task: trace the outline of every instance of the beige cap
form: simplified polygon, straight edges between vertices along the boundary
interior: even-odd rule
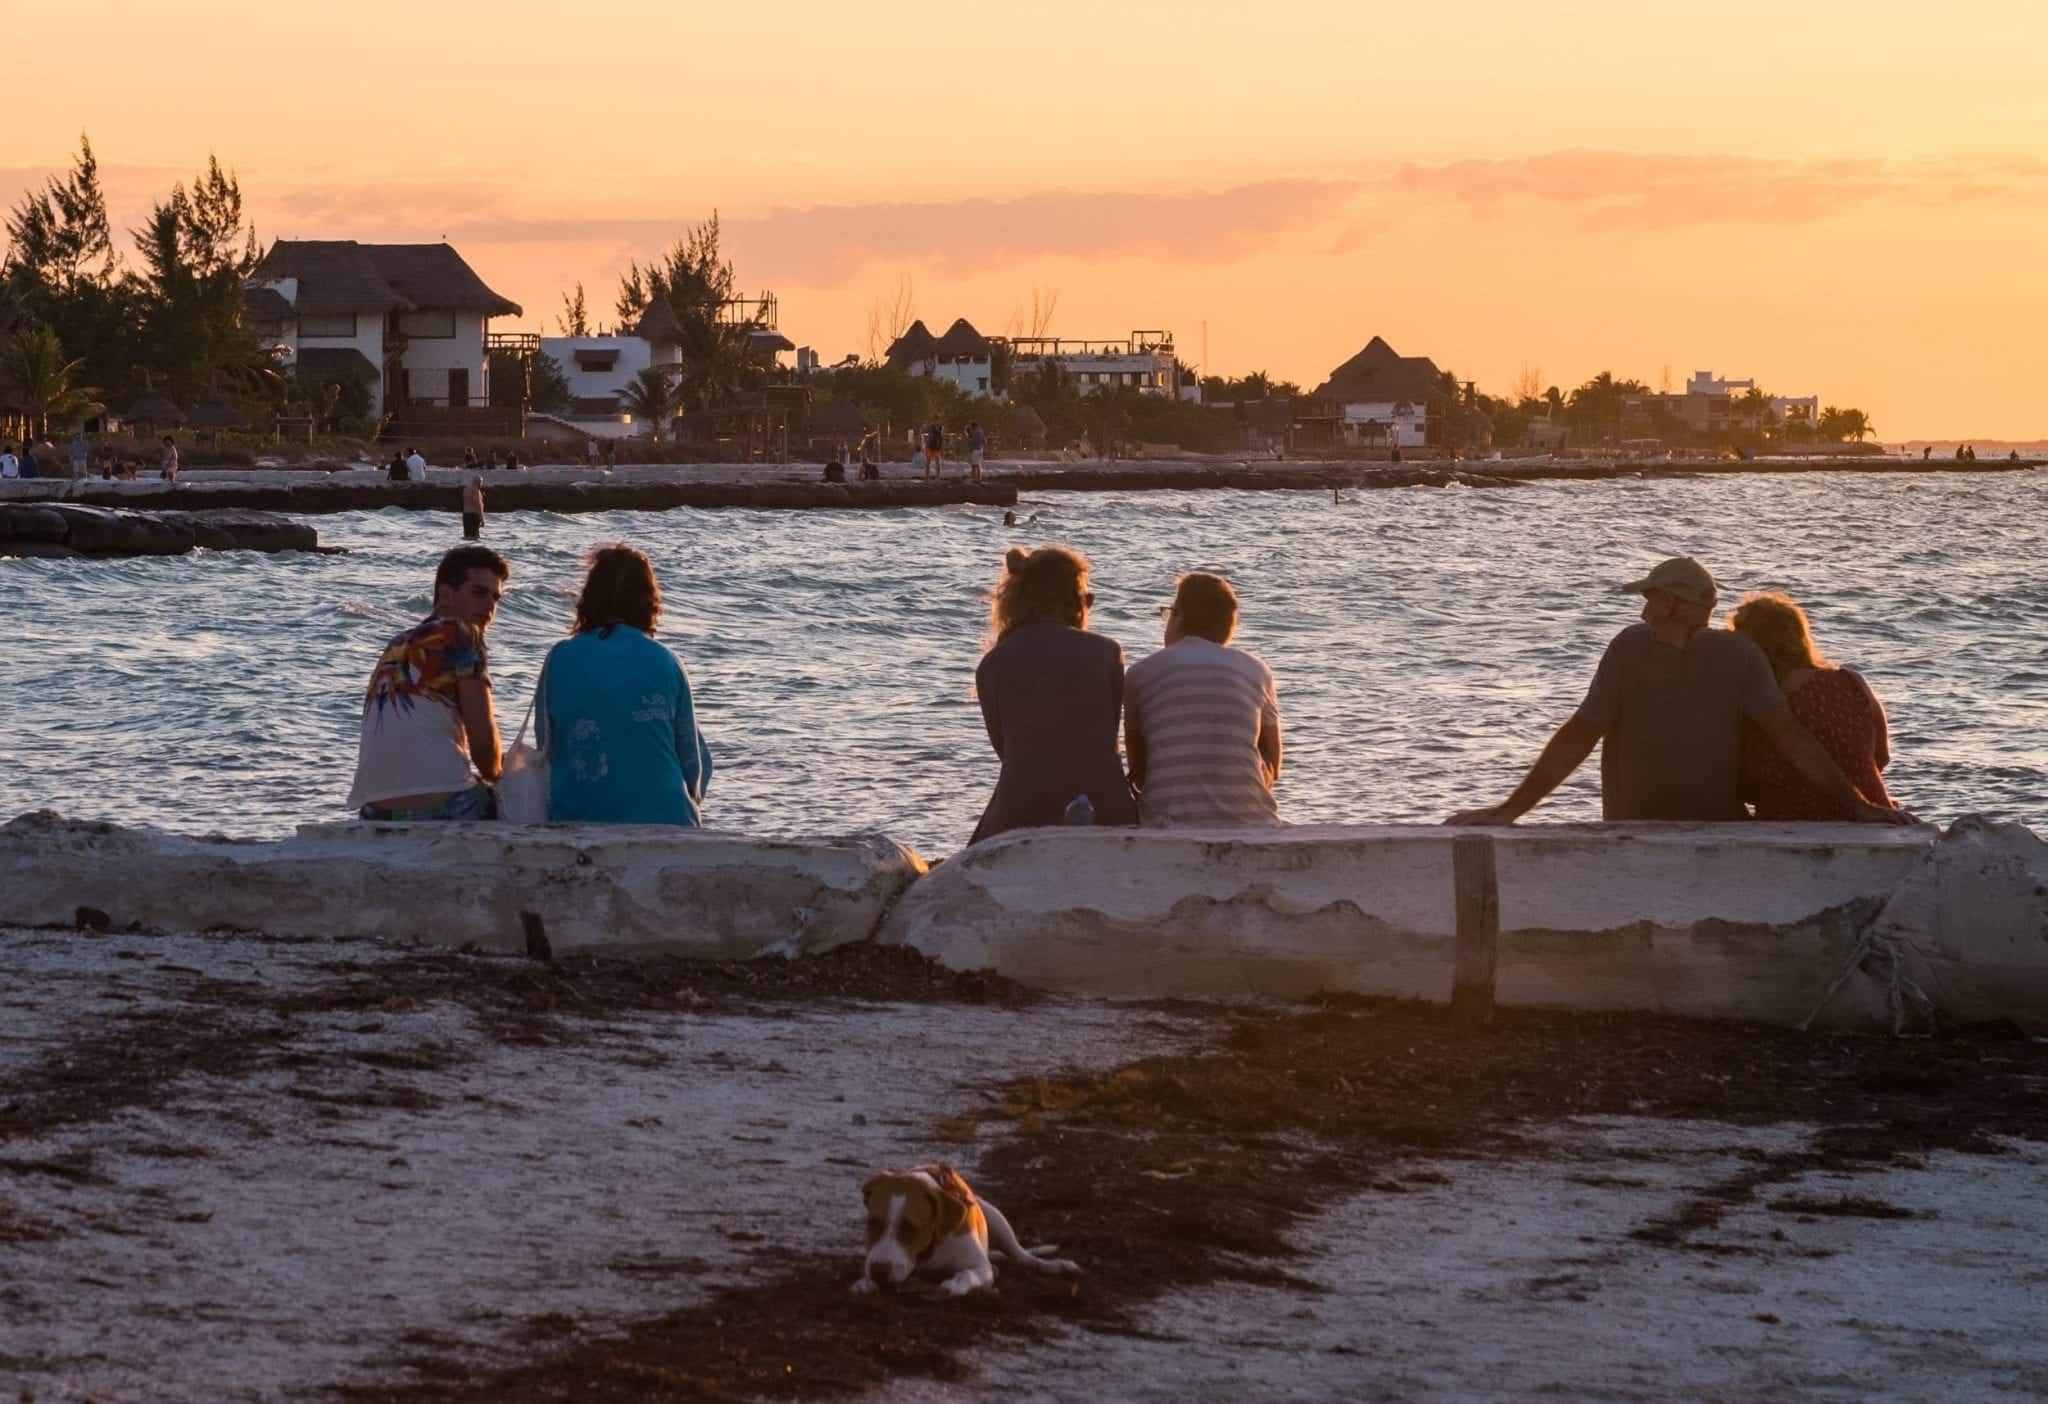
[[[1689,557],[1679,557],[1663,561],[1646,576],[1623,587],[1626,593],[1646,594],[1655,589],[1700,607],[1711,608],[1717,602],[1718,590],[1712,574],[1697,561]]]

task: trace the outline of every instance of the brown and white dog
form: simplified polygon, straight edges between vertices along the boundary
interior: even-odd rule
[[[931,1165],[904,1172],[886,1171],[871,1177],[863,1187],[868,1248],[863,1273],[850,1290],[869,1294],[884,1284],[899,1285],[915,1273],[942,1275],[940,1294],[956,1297],[993,1284],[995,1274],[990,1259],[990,1242],[1009,1260],[1048,1273],[1078,1274],[1079,1266],[1067,1260],[1042,1257],[1022,1247],[1007,1220],[994,1205],[978,1199],[964,1179],[948,1165]],[[1037,1251],[1053,1251],[1050,1244]]]

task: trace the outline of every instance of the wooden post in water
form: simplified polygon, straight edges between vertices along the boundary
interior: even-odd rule
[[[1457,836],[1453,848],[1456,923],[1451,1008],[1455,1019],[1476,1024],[1490,1022],[1494,1010],[1499,920],[1499,899],[1493,838],[1480,834]]]

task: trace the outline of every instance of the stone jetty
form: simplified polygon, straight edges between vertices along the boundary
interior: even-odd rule
[[[26,500],[0,502],[0,557],[91,558],[180,555],[194,550],[280,552],[318,549],[317,531],[310,526],[263,512],[229,509],[145,511],[81,503]]]

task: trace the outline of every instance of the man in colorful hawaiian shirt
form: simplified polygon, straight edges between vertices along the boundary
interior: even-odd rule
[[[465,546],[447,552],[436,571],[433,615],[390,640],[374,668],[364,700],[358,764],[348,803],[364,820],[474,820],[496,818],[496,801],[491,786],[501,768],[501,744],[493,710],[485,638],[510,572],[506,560],[487,547]]]

